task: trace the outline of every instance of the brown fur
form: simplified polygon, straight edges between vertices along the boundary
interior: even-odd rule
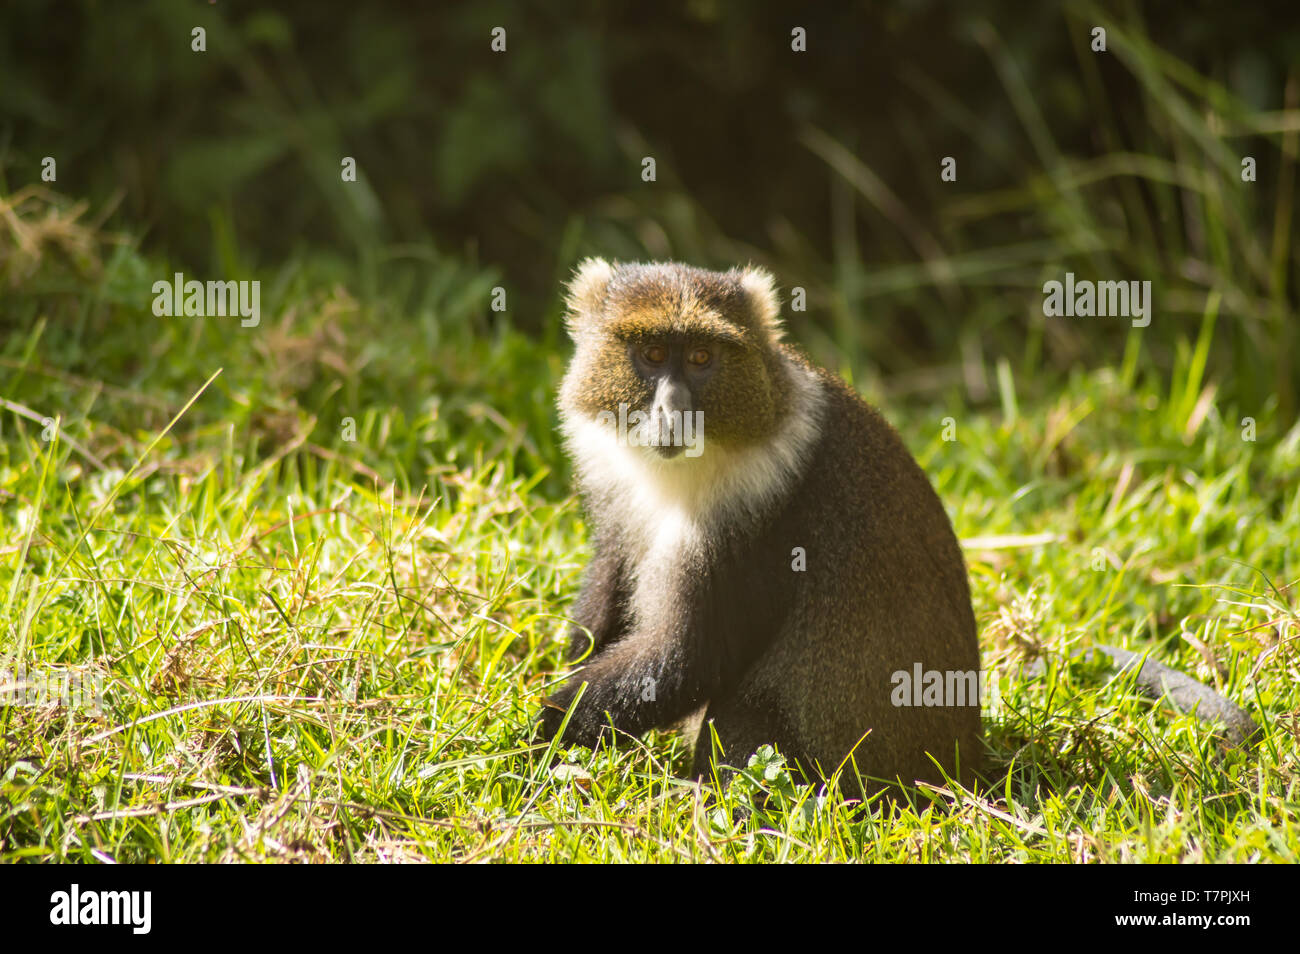
[[[821,774],[830,774],[853,752],[858,771],[875,778],[941,781],[931,755],[956,776],[959,749],[961,776],[968,784],[982,751],[979,707],[894,707],[891,676],[920,662],[926,670],[978,670],[979,651],[964,562],[948,518],[927,479],[891,426],[840,379],[820,370],[828,397],[822,442],[797,493],[795,530],[785,543],[806,548],[809,567],[791,593],[789,616],[781,633],[728,701],[709,709],[724,745],[734,737],[727,758],[747,757],[749,748],[779,712],[787,751]],[[782,545],[776,555],[788,562],[790,550]]]

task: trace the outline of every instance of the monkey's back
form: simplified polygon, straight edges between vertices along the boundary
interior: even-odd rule
[[[965,565],[957,539],[937,494],[893,428],[840,379],[816,368],[825,396],[820,436],[803,475],[761,537],[748,542],[740,561],[750,569],[748,603],[733,610],[775,627],[770,643],[729,699],[713,700],[708,711],[729,758],[764,741],[777,741],[783,752],[807,769],[829,777],[851,753],[862,777],[941,781],[931,755],[952,775],[966,780],[978,764],[981,729],[978,695],[959,706],[947,697],[942,705],[894,705],[899,694],[915,703],[912,690],[899,691],[897,673],[912,681],[918,671],[948,673],[973,673],[978,686],[979,651]],[[791,554],[797,546],[806,553],[806,569],[797,569]],[[844,771],[852,789],[853,766]],[[696,752],[707,751],[707,734]]]

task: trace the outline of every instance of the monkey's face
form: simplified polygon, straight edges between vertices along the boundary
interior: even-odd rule
[[[627,344],[630,363],[643,384],[642,391],[650,393],[649,406],[638,425],[645,445],[653,448],[661,457],[672,458],[684,453],[685,448],[703,453],[704,423],[703,398],[709,383],[722,364],[720,342],[679,336],[665,337],[654,336],[642,341],[632,341]]]
[[[768,287],[756,289],[743,272],[709,272],[673,264],[611,266],[598,261],[588,264],[570,287],[570,329],[578,346],[562,387],[561,405],[566,417],[580,417],[613,431],[621,443],[640,448],[652,459],[679,462],[682,467],[698,456],[717,460],[717,455],[763,442],[772,436],[778,415],[779,394],[772,382],[777,359],[773,337],[765,323]]]
[[[616,431],[620,439],[664,459],[692,459],[716,450],[735,449],[762,441],[773,429],[775,415],[766,362],[740,338],[706,333],[663,334],[637,333],[610,336],[600,344],[595,374],[569,379],[570,391],[583,414]]]

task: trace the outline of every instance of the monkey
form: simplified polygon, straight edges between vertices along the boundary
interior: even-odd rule
[[[554,693],[540,715],[543,738],[553,738],[567,715],[563,740],[593,746],[607,727],[634,735],[677,722],[703,708],[691,771],[708,771],[715,735],[725,764],[742,765],[760,745],[772,743],[803,778],[827,780],[836,773],[861,794],[893,781],[971,780],[981,756],[981,719],[976,692],[961,705],[897,705],[896,674],[914,670],[978,674],[979,650],[965,564],[949,519],[936,493],[896,432],[845,383],[784,342],[774,278],[758,267],[711,272],[676,263],[617,264],[591,258],[580,265],[568,289],[566,323],[576,349],[560,388],[560,425],[593,528],[594,550],[575,608],[570,660],[586,656],[584,668]]]
[[[803,782],[838,782],[847,795],[864,798],[885,788],[951,779],[969,787],[978,777],[984,752],[978,692],[979,645],[965,561],[951,522],[929,480],[892,426],[851,387],[785,341],[774,277],[754,265],[718,273],[678,263],[612,263],[591,257],[580,263],[567,287],[565,324],[576,348],[559,388],[560,426],[592,532],[593,552],[573,609],[568,661],[582,666],[545,701],[536,719],[541,739],[594,746],[616,731],[634,736],[697,719],[691,772],[696,778],[741,767],[762,744],[773,745]],[[913,674],[924,675],[925,693],[906,685]]]

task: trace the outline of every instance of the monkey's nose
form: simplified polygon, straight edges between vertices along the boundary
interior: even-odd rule
[[[679,432],[679,423],[680,418],[664,409],[659,409],[655,415],[654,440],[655,446],[663,447],[681,444],[681,436]]]

